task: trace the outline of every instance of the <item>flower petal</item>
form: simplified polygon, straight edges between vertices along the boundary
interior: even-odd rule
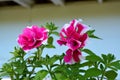
[[[72,51],[73,50],[69,49],[66,51],[66,55],[64,57],[64,61],[69,64],[71,64],[72,58]]]
[[[74,51],[73,54],[73,58],[75,62],[79,62],[80,61],[80,57],[78,57],[82,54],[81,53],[78,49]]]
[[[69,40],[67,44],[68,47],[70,47],[70,49],[75,50],[79,48],[81,44],[81,42],[72,38],[72,39]]]

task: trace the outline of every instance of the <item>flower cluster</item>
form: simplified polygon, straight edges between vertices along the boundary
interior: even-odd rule
[[[29,26],[24,29],[22,33],[18,36],[17,41],[20,47],[15,47],[13,51],[11,53],[13,56],[8,62],[4,63],[0,69],[0,80],[5,77],[9,77],[12,80],[48,80],[48,78],[54,80],[102,80],[115,80],[117,76],[117,70],[120,70],[120,60],[115,60],[115,58],[113,54],[101,54],[101,56],[98,56],[97,54],[90,50],[86,48],[85,47],[87,40],[90,38],[101,39],[93,34],[95,30],[91,30],[90,27],[82,23],[80,20],[75,19],[71,21],[70,22],[70,23],[64,25],[61,30],[59,34],[57,31],[58,26],[57,28],[53,23],[48,23],[44,26],[40,27],[36,25],[34,25],[30,27]],[[49,52],[47,52],[45,57],[42,55],[44,50],[46,50],[45,48],[49,49],[54,48],[53,50],[55,49],[55,45],[53,44],[55,35],[59,36],[60,37],[57,41],[58,44],[67,46],[68,48],[65,53],[49,56]],[[81,62],[82,54],[83,51],[86,55],[85,58],[83,62]],[[32,49],[34,48],[33,52],[29,52],[32,55],[26,56],[26,54]]]
[[[69,64],[73,64],[74,63],[79,62],[82,55],[80,50],[79,49],[84,47],[86,43],[86,41],[88,38],[88,34],[86,32],[90,29],[89,26],[86,25],[81,23],[81,21],[75,19],[73,20],[68,24],[65,24],[62,29],[60,33],[60,40],[56,41],[61,45],[65,45],[69,47],[70,48],[66,51],[66,55],[64,57],[64,61]]]
[[[62,29],[60,33],[60,40],[56,41],[59,43],[57,44],[64,45],[65,45],[69,47],[70,48],[66,51],[66,55],[64,57],[64,61],[69,64],[73,64],[79,62],[82,55],[80,50],[79,49],[84,47],[86,43],[86,41],[88,38],[88,34],[86,33],[89,29],[89,26],[86,25],[81,23],[81,21],[79,20],[73,19],[75,20],[72,20],[69,24],[65,24]],[[44,41],[46,41],[48,38],[48,30],[46,28],[42,27],[41,28],[35,25],[31,26],[33,27],[28,27],[24,29],[22,34],[20,34],[18,38],[18,42],[22,49],[26,51],[27,50],[29,50],[33,48],[36,48],[42,45]]]

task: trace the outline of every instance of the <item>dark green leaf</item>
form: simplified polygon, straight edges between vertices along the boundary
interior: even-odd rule
[[[50,57],[47,53],[46,58],[47,60],[51,58]]]
[[[100,68],[103,72],[104,68],[103,64],[100,64]]]
[[[81,73],[85,73],[87,71],[83,69],[80,69],[79,72]]]
[[[106,76],[108,80],[115,80],[116,76],[117,78],[117,73],[115,71],[111,70],[105,72],[105,76]]]
[[[91,77],[95,77],[101,75],[101,71],[99,69],[95,68],[91,68],[87,70],[85,74],[86,79],[87,78]]]

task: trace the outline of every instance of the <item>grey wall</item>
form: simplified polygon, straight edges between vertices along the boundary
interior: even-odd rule
[[[102,53],[112,53],[117,57],[115,58],[120,59],[120,55],[119,57],[120,51],[120,8],[120,1],[115,1],[117,2],[106,2],[102,4],[99,4],[95,2],[85,2],[69,3],[64,6],[60,7],[61,6],[56,6],[52,4],[42,5],[38,5],[34,6],[31,10],[20,7],[10,7],[0,8],[0,66],[10,58],[11,56],[10,52],[13,50],[14,46],[18,46],[17,42],[16,41],[17,37],[22,31],[22,29],[28,25],[36,24],[39,25],[43,25],[47,22],[54,22],[59,28],[66,23],[75,18],[79,18],[83,19],[83,23],[90,25],[92,28],[96,30],[95,34],[104,39],[102,40],[96,40],[90,39],[86,47],[90,49],[96,53],[100,55]],[[48,53],[51,55],[55,54],[59,54],[67,50],[65,49],[67,48],[60,47],[60,46],[56,44],[57,48],[56,50],[48,50],[43,53]],[[118,80],[120,79],[120,74],[118,77]],[[56,39],[58,39],[57,36]],[[32,23],[31,21],[32,19]]]

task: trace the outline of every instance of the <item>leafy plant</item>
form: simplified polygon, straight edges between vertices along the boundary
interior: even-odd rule
[[[37,47],[36,48],[35,52],[28,54],[33,54],[29,56],[25,56],[29,53],[25,52],[26,48],[20,47],[15,47],[13,52],[10,53],[14,56],[8,61],[9,62],[4,63],[0,69],[0,77],[1,79],[5,77],[10,77],[11,80],[42,80],[46,78],[46,76],[48,76],[53,80],[115,80],[118,74],[117,71],[120,70],[120,60],[116,60],[114,55],[110,53],[108,54],[101,54],[101,56],[99,56],[95,53],[88,49],[82,47],[77,47],[75,50],[76,52],[76,49],[87,54],[87,55],[84,60],[85,61],[81,61],[80,59],[77,60],[75,59],[79,57],[75,57],[74,59],[74,56],[71,58],[77,61],[71,64],[67,64],[65,60],[65,54],[69,59],[69,57],[67,54],[63,53],[59,55],[57,55],[49,56],[47,53],[45,57],[42,56],[42,54],[45,48],[51,49],[52,48],[56,49],[53,43],[54,42],[54,38],[53,35],[57,35],[58,37],[57,27],[52,23],[47,23],[45,26],[46,29],[48,29],[48,36],[46,44],[40,44],[40,46],[39,47],[33,46],[40,42],[36,40],[37,43],[32,46],[33,48]],[[91,30],[87,31],[88,36],[91,38],[102,39],[94,35],[94,31],[96,30]],[[28,46],[27,49],[30,49],[30,46]],[[44,33],[42,34],[47,34],[43,32],[45,31],[41,31]],[[79,29],[77,29],[78,31],[79,33]],[[74,50],[73,52],[74,55]],[[70,28],[69,30],[71,30]],[[66,38],[65,36],[64,38]],[[81,56],[80,54],[79,56]],[[33,32],[32,33],[33,35]]]

